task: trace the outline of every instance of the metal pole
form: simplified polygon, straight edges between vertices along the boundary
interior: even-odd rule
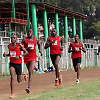
[[[55,27],[57,31],[57,36],[59,36],[59,23],[58,16],[58,12],[56,10],[55,15]]]
[[[14,0],[12,0],[12,18],[15,18],[15,5]],[[15,32],[16,35],[16,26],[13,27],[13,28]]]
[[[38,38],[37,27],[37,22],[36,11],[36,7],[33,3],[31,6],[32,16],[32,27],[34,32],[34,36],[37,38]]]
[[[75,18],[73,18],[73,38],[76,34],[76,27]]]
[[[82,26],[82,20],[79,20],[79,37],[81,42],[83,43],[83,39]],[[84,61],[84,55],[82,51],[82,61]],[[84,67],[84,64],[82,64],[82,67]]]
[[[27,25],[28,23],[27,28],[29,29],[30,28],[30,24],[29,11],[29,4],[28,0],[26,0],[26,7],[27,19]]]
[[[10,36],[11,38],[11,23],[9,23],[9,28]]]
[[[64,33],[65,37],[65,41],[66,45],[65,48],[66,46],[66,52],[67,50],[66,55],[66,61],[67,65],[66,63],[68,69],[68,24],[67,19],[67,15],[65,13],[64,23],[65,35]]]
[[[36,11],[36,7],[33,3],[31,6],[32,16],[32,26],[35,38],[38,38],[37,25],[37,20]],[[38,48],[36,45],[36,51],[37,57],[39,55]]]
[[[4,24],[2,24],[1,31],[4,31]],[[4,36],[4,32],[2,32],[2,36]]]
[[[67,15],[65,15],[64,23],[65,35],[64,33],[66,41],[67,43],[68,41],[68,24],[67,19]],[[68,51],[68,50],[67,49],[67,51]]]
[[[65,30],[65,34],[64,34],[66,39],[68,40],[68,24],[67,19],[67,15],[65,15],[64,26]]]
[[[14,0],[12,0],[12,18],[15,18],[15,5]]]
[[[25,26],[25,36],[27,32],[26,29],[26,24]]]
[[[82,20],[79,20],[79,36],[81,40],[83,40],[83,36],[82,29]]]
[[[46,10],[43,10],[43,17],[44,21],[43,19],[44,26],[44,30],[45,42],[47,40],[48,36],[48,29],[47,16]],[[50,58],[49,53],[49,49],[50,48],[46,49],[46,54],[47,64],[47,68],[51,67],[50,66],[50,61],[49,56]]]

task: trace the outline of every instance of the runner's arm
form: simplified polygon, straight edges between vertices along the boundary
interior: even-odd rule
[[[21,44],[23,44],[24,45],[26,40],[27,39],[23,38]]]
[[[16,60],[17,60],[21,57],[26,56],[28,53],[28,51],[24,48],[22,44],[18,44],[20,45],[18,46],[21,51],[24,51],[23,55],[16,56],[15,59]]]
[[[82,50],[85,54],[86,51],[83,45],[83,43],[81,43],[81,47],[83,47],[78,49]]]
[[[98,47],[98,51],[97,55],[99,55],[100,50],[99,49],[99,45]]]
[[[75,50],[71,50],[72,46],[72,43],[70,43],[68,51],[70,53],[71,52],[75,52]]]
[[[60,48],[61,52],[63,49],[63,39],[60,35],[59,39],[60,38],[61,47]]]
[[[24,45],[26,41],[26,37],[25,39],[24,37],[21,43],[23,45]],[[32,48],[30,47],[24,49],[28,50],[27,51]]]
[[[38,38],[37,41],[39,52],[41,55],[42,56],[41,48]]]
[[[10,56],[10,53],[6,54],[4,51],[3,57]],[[9,47],[8,46],[8,48],[9,48]]]
[[[19,44],[19,48],[23,51],[24,51],[23,55],[21,56],[25,56],[28,55],[28,51],[26,50],[22,44]]]
[[[55,44],[55,40],[53,40],[50,44],[50,38],[49,36],[45,44],[44,49],[46,49],[52,45],[54,42]]]

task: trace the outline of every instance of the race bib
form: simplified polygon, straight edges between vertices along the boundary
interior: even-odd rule
[[[79,47],[75,47],[76,50],[79,51]]]
[[[34,44],[29,43],[28,46],[29,47],[31,47],[31,49],[34,49]]]
[[[51,44],[53,45],[57,45],[57,41],[56,39],[55,43]]]
[[[16,51],[10,51],[10,57],[16,57]]]

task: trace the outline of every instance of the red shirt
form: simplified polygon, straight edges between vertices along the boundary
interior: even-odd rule
[[[100,47],[99,45],[99,49],[100,51]]]
[[[76,52],[72,52],[72,59],[78,58],[82,56],[81,51]],[[77,50],[79,50],[79,47],[81,47],[81,43],[80,41],[78,45],[75,45],[75,42],[72,42],[72,49],[73,51],[76,47]]]
[[[21,50],[18,48],[19,44],[20,43],[17,43],[15,48],[11,48],[11,44],[13,43],[10,43],[8,47],[10,55],[10,61],[13,63],[17,64],[21,64],[22,63],[22,59],[20,58],[17,60],[15,60],[16,56],[22,55],[21,54]]]
[[[58,35],[56,38],[53,38],[51,35],[50,39],[50,43],[54,40],[56,40],[55,43],[53,43],[50,47],[50,53],[51,55],[58,54],[62,54],[62,51],[60,49],[60,40]]]
[[[37,57],[36,52],[36,38],[34,36],[32,41],[30,41],[27,36],[26,39],[24,46],[26,48],[30,47],[32,48],[28,50],[28,55],[24,56],[24,61],[25,63],[28,62],[35,60],[36,60]]]

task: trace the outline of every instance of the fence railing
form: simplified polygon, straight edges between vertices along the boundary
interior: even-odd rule
[[[86,49],[86,53],[82,53],[82,61],[81,66],[82,68],[86,67],[99,66],[100,66],[100,57],[98,56],[97,55],[97,51],[99,43],[99,41],[86,40],[82,40],[84,45]],[[8,45],[11,41],[12,40],[8,37],[0,37],[0,72],[1,74],[8,73],[9,75],[9,57],[3,57],[3,53],[5,52],[8,53]],[[64,47],[61,57],[59,64],[59,69],[61,70],[65,70],[72,69],[73,67],[71,56],[71,52],[69,55],[68,51],[68,47],[71,41],[72,43],[73,39],[68,39],[68,42],[64,42]],[[48,64],[48,61],[46,57],[46,50],[44,48],[45,42],[44,40],[46,39],[41,39],[39,40],[41,45],[41,50],[43,54],[43,56],[38,55],[36,66],[39,66],[40,69],[43,69],[48,67],[47,62]],[[24,58],[23,60],[22,67],[22,71],[26,71],[27,73],[27,69],[25,64],[24,63]],[[18,42],[21,42],[22,38],[18,38]],[[51,60],[50,58],[50,62],[50,66],[53,66]],[[39,59],[41,63],[38,63]],[[50,57],[49,55],[49,59]]]

